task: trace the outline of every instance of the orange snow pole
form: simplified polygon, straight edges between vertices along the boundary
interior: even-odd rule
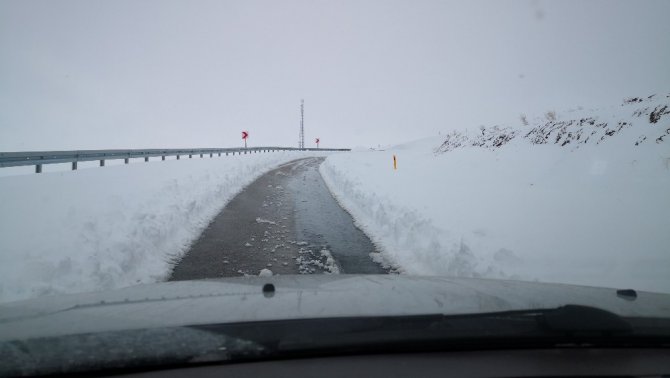
[[[397,160],[396,155],[393,155],[393,166],[394,170],[397,170]]]

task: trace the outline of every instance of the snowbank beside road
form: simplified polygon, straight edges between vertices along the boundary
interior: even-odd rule
[[[670,292],[670,140],[670,120],[667,96],[633,100],[605,111],[574,111],[560,115],[554,121],[536,120],[525,128],[495,127],[470,136],[456,133],[443,137],[430,138],[379,152],[359,152],[330,156],[321,167],[322,175],[335,196],[379,247],[387,262],[410,274],[509,278]],[[392,157],[398,156],[398,171],[393,170]]]
[[[192,242],[233,196],[257,177],[282,163],[316,153],[292,152],[276,152],[215,158],[171,160],[60,172],[4,177],[0,177],[0,299],[4,302],[55,293],[68,293],[109,289],[164,280],[171,269],[170,261],[181,256]]]

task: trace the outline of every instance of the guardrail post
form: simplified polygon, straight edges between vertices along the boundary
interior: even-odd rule
[[[201,158],[203,158],[203,154],[201,152],[200,157]]]
[[[176,159],[179,160],[180,160],[180,155],[176,155]]]
[[[165,157],[163,154],[162,159],[162,161],[165,161]]]
[[[37,173],[41,173],[42,171],[42,164],[37,164],[35,167],[35,172]]]
[[[71,165],[72,170],[77,170],[77,161],[73,161]]]
[[[129,158],[124,158],[124,164],[129,164]]]
[[[218,157],[221,157],[221,152],[218,152]]]
[[[106,160],[102,159],[100,161],[100,167],[104,167],[105,165],[105,161]]]
[[[210,158],[212,158],[213,157],[213,153],[210,153]]]
[[[149,157],[145,157],[144,159],[146,163],[147,162],[149,161]]]

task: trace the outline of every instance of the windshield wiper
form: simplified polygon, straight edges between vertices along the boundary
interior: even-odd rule
[[[356,350],[378,352],[400,350],[445,350],[556,347],[603,346],[670,346],[670,319],[625,318],[604,310],[588,306],[566,305],[559,308],[455,315],[442,315],[394,316],[285,320],[201,326],[196,328],[217,332],[222,332],[229,336],[251,340],[264,346],[272,355],[281,356],[294,353],[313,353]]]
[[[594,307],[568,305],[553,309],[546,309],[453,315],[435,314],[424,315],[299,319],[201,325],[184,327],[130,330],[0,342],[0,360],[11,362],[0,366],[0,375],[67,373],[113,369],[132,369],[149,366],[183,365],[326,355],[401,352],[522,348],[609,347],[670,347],[670,318],[625,318]],[[71,360],[61,358],[64,350],[87,358]],[[43,361],[38,368],[32,361]]]
[[[619,315],[595,307],[576,305],[566,305],[553,310],[548,311],[543,314],[543,318],[544,326],[550,330],[575,334],[580,333],[600,333],[605,335],[612,334],[624,334],[632,332],[633,329],[629,321]]]

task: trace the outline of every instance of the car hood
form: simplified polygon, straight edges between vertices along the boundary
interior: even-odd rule
[[[43,297],[30,300],[0,304],[0,341],[113,331],[212,324],[314,318],[392,316],[439,314],[450,315],[553,308],[568,304],[593,306],[627,317],[670,317],[670,295],[645,292],[623,295],[615,289],[506,280],[390,275],[302,275],[296,276],[247,277],[149,284],[102,292]]]

